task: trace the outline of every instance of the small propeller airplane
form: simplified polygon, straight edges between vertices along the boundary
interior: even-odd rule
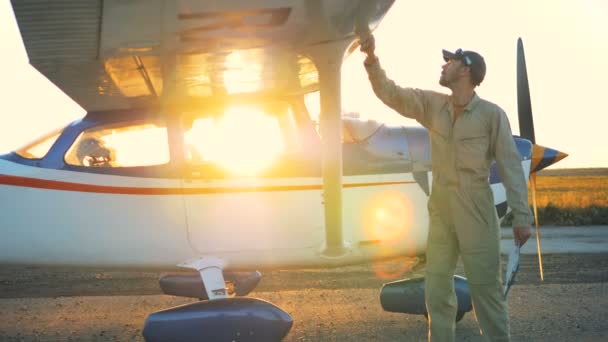
[[[88,112],[84,117],[0,158],[0,263],[148,268],[181,266],[197,270],[187,274],[177,273],[164,275],[159,281],[163,293],[202,299],[194,303],[150,314],[142,333],[147,340],[281,340],[292,327],[291,316],[273,304],[246,296],[260,282],[260,269],[339,266],[425,252],[428,223],[426,203],[432,187],[428,133],[423,127],[396,127],[341,116],[341,63],[358,45],[358,33],[374,31],[395,0],[284,0],[280,1],[114,0],[48,2],[37,0],[13,0],[12,4],[31,64]],[[520,40],[518,59],[519,117],[521,137],[515,137],[527,177],[565,157],[563,153],[535,144],[533,124],[523,51]],[[497,214],[502,219],[508,211],[505,191],[495,170],[490,178]],[[320,96],[320,128],[312,121],[306,95],[318,91]]]

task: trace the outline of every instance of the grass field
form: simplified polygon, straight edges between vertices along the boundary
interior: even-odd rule
[[[560,208],[582,208],[594,206],[608,207],[608,175],[604,176],[537,176],[536,188],[537,192],[537,206],[544,207],[551,205]],[[531,203],[532,194],[530,190],[529,198]]]
[[[608,168],[595,168],[593,169],[553,169],[541,171],[537,176],[536,191],[539,221],[541,225],[608,225]],[[529,193],[529,203],[532,208],[532,193],[530,188]],[[510,218],[504,220],[503,225],[510,225]]]

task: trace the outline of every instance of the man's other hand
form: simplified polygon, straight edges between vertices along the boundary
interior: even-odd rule
[[[514,241],[516,245],[519,241],[519,246],[523,246],[528,239],[530,238],[531,234],[531,227],[529,226],[521,226],[519,227],[513,227],[513,231]]]

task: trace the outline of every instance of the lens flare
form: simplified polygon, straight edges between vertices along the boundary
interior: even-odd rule
[[[397,190],[385,190],[371,197],[364,210],[363,219],[365,234],[368,240],[380,241],[384,244],[392,245],[398,243],[407,237],[411,228],[412,220],[412,206],[408,198],[401,192]]]
[[[376,261],[372,264],[372,268],[376,277],[387,280],[400,278],[405,274],[409,272],[417,265],[418,261],[417,257],[401,256],[400,257],[387,260]],[[393,252],[391,248],[385,248],[379,251],[378,250],[378,255],[391,255]]]
[[[411,201],[401,191],[392,189],[381,191],[372,196],[364,208],[363,217],[364,228],[366,239],[379,242],[382,246],[374,251],[374,259],[379,260],[373,263],[373,271],[378,278],[385,279],[395,279],[410,271],[415,264],[415,239],[410,236],[413,219]],[[395,260],[394,256],[401,250],[411,251],[411,255],[402,255]],[[386,259],[393,257],[390,261]]]

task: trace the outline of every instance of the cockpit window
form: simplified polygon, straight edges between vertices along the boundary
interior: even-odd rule
[[[15,151],[18,155],[24,158],[31,159],[42,159],[49,151],[52,146],[62,133],[63,129],[63,128],[53,131],[38,139]]]
[[[291,106],[285,103],[258,106],[250,105],[233,106],[203,113],[192,113],[184,119],[184,136],[186,161],[193,165],[213,164],[227,169],[238,174],[253,175],[269,166],[281,155],[297,151],[300,147],[300,138]]]
[[[91,128],[82,132],[75,141],[65,155],[65,162],[70,165],[89,167],[130,167],[160,165],[168,163],[170,159],[167,130],[165,125],[161,123],[141,123],[99,126]]]

